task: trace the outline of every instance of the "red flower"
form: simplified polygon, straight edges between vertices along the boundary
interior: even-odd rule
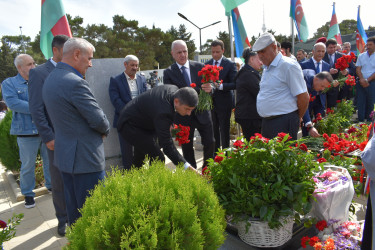
[[[308,236],[304,236],[301,240],[301,246],[304,248],[306,248],[306,245],[310,239]]]
[[[210,172],[207,167],[206,165],[202,170],[202,175],[208,175]]]
[[[178,125],[174,125],[174,127],[171,131],[171,133],[174,138],[175,135],[175,140],[179,142],[179,146],[181,146],[183,144],[189,143],[191,141],[187,138],[189,138],[190,128],[189,126],[184,126],[180,124],[177,126]]]
[[[320,240],[317,236],[313,236],[315,237],[310,238],[309,243],[309,245],[313,247],[317,242],[320,242]]]
[[[215,156],[214,161],[218,163],[222,163],[220,162],[224,159],[223,154],[219,154]]]
[[[242,148],[245,143],[240,140],[238,140],[234,142],[233,145],[234,147],[238,148]]]
[[[325,220],[321,220],[323,221],[319,221],[316,225],[316,227],[319,231],[323,231],[327,226],[327,222]]]
[[[290,135],[283,132],[280,132],[280,134],[279,132],[277,136],[278,138],[279,143],[281,141],[286,137],[284,136],[288,136],[287,140],[293,139],[292,138]]]
[[[192,83],[189,85],[193,88],[197,87],[196,86],[196,84],[194,83]]]
[[[0,228],[6,228],[7,227],[7,223],[2,220],[0,220]]]
[[[336,100],[336,103],[340,103],[342,101],[340,100]]]
[[[368,142],[368,140],[363,141],[361,144],[360,142],[359,148],[362,152],[365,148]]]
[[[348,75],[346,81],[345,79],[345,83],[349,86],[354,86],[356,85],[355,78],[354,76]]]
[[[307,146],[303,143],[302,142],[299,146],[299,150],[300,149],[304,151],[307,152],[308,150]],[[296,143],[296,147],[298,147],[298,143]]]
[[[363,183],[363,180],[365,172],[365,167],[364,169],[363,165],[360,173],[360,183]]]
[[[328,161],[324,158],[319,158],[317,161],[320,163],[326,162]]]
[[[309,94],[310,98],[310,100],[308,101],[313,102],[316,98],[316,96],[311,96],[313,95]]]
[[[333,115],[334,111],[335,110],[328,108],[327,108],[326,113],[328,114],[332,113]]]

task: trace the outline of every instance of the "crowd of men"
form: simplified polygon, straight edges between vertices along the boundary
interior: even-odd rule
[[[318,39],[312,50],[311,58],[307,59],[304,50],[297,51],[296,58],[292,53],[291,42],[278,43],[272,34],[263,33],[251,47],[243,50],[244,66],[238,71],[236,64],[223,56],[225,50],[223,41],[216,40],[211,43],[212,59],[205,63],[222,67],[219,77],[222,82],[219,86],[201,82],[202,78],[198,73],[205,65],[188,59],[188,50],[185,41],[177,40],[172,43],[171,54],[176,63],[164,70],[163,85],[148,89],[145,77],[138,73],[139,59],[132,54],[124,58],[124,72],[110,78],[108,93],[114,108],[114,119],[111,124],[117,130],[122,154],[122,164],[125,169],[140,167],[146,158],[164,160],[164,154],[176,165],[183,164],[186,169],[196,170],[197,166],[193,144],[195,128],[201,134],[203,148],[203,167],[207,164],[208,159],[213,158],[218,149],[230,147],[230,121],[232,109],[236,108],[235,119],[241,125],[244,137],[248,139],[256,133],[262,133],[263,137],[272,138],[281,132],[288,133],[295,140],[301,127],[304,136],[320,137],[311,119],[319,113],[324,117],[326,108],[334,108],[337,100],[353,98],[349,85],[339,89],[335,80],[339,74],[357,76],[358,80],[355,97],[359,121],[370,120],[369,113],[373,110],[375,99],[375,37],[368,38],[366,47],[367,51],[359,55],[355,64],[351,63],[348,68],[339,72],[335,67],[335,63],[343,54],[337,51],[337,42],[333,39]],[[105,159],[103,141],[110,131],[110,123],[94,97],[84,76],[91,63],[95,50],[94,46],[84,39],[57,35],[52,42],[53,57],[43,64],[35,68],[34,60],[27,54],[18,55],[14,61],[19,74],[2,82],[2,93],[5,103],[13,113],[10,133],[16,135],[22,164],[20,176],[21,191],[25,198],[25,208],[31,208],[35,206],[33,189],[35,185],[34,167],[37,154],[40,149],[44,167],[45,185],[51,192],[58,222],[58,233],[65,236],[65,227],[74,223],[80,216],[79,211],[90,191],[105,175]],[[173,124],[181,124],[190,127],[189,142],[182,145],[182,156],[174,145],[170,130]],[[197,111],[198,94],[201,90],[212,95],[213,110]],[[351,45],[346,43],[342,46],[349,54]],[[237,100],[233,97],[235,88],[237,92]],[[327,93],[322,91],[331,86]],[[190,87],[192,83],[196,84],[195,88]]]

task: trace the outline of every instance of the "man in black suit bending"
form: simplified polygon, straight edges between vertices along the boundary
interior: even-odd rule
[[[196,91],[204,91],[211,94],[212,89],[211,85],[208,83],[201,84],[201,77],[198,76],[198,72],[202,69],[204,65],[198,62],[190,61],[188,59],[188,50],[185,42],[181,40],[176,40],[172,43],[171,50],[172,56],[176,62],[174,63],[168,68],[164,70],[164,84],[170,84],[175,85],[180,88],[185,87],[190,87],[190,83],[196,83]],[[205,111],[199,112],[195,109],[191,115],[183,117],[178,115],[176,117],[176,124],[181,124],[186,126],[190,126],[190,143],[183,144],[182,147],[184,158],[195,168],[197,168],[194,152],[193,143],[194,131],[196,127],[201,135],[204,153],[203,166],[207,165],[207,160],[213,157],[214,151],[214,142],[212,121],[210,111]]]
[[[220,40],[214,40],[211,44],[211,52],[213,58],[206,63],[206,64],[219,66],[223,68],[219,73],[219,79],[223,81],[221,85],[214,91],[213,96],[213,103],[212,118],[214,131],[215,145],[216,152],[220,147],[225,148],[229,148],[230,135],[230,122],[231,112],[234,107],[234,103],[232,90],[236,87],[234,80],[237,73],[237,68],[235,63],[223,56],[224,50],[224,43]]]
[[[176,165],[183,162],[185,169],[192,168],[190,163],[185,160],[179,153],[174,145],[171,135],[170,128],[173,123],[175,112],[182,116],[189,116],[198,104],[198,96],[195,90],[189,87],[184,87],[180,89],[172,85],[160,85],[140,95],[128,103],[121,112],[119,118],[117,126],[119,132],[125,141],[134,147],[133,163],[135,167],[141,167],[146,155],[152,160],[157,159],[164,161],[164,154]]]

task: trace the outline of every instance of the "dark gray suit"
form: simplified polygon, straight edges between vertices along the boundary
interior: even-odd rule
[[[61,172],[64,183],[64,187],[69,221],[71,225],[80,215],[77,210],[82,207],[90,189],[94,188],[100,179],[104,178],[105,158],[103,141],[102,137],[108,135],[110,127],[109,121],[95,99],[91,91],[87,82],[83,79],[81,74],[68,64],[62,63],[58,63],[55,70],[48,76],[43,87],[43,98],[55,130],[55,163]]]
[[[29,94],[29,109],[34,123],[43,142],[46,143],[55,139],[53,128],[42,97],[42,90],[45,80],[49,74],[53,71],[55,67],[49,59],[47,62],[31,70],[29,74],[29,82],[28,86]],[[58,219],[60,225],[64,225],[67,221],[67,215],[63,182],[61,176],[61,174],[56,165],[53,164],[54,160],[54,151],[48,150],[49,165],[52,189],[52,197],[57,219]]]

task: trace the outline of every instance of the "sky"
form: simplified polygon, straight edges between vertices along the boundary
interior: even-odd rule
[[[201,30],[202,45],[209,39],[215,39],[220,30],[228,32],[228,20],[220,0],[140,0],[136,1],[132,0],[62,0],[66,12],[74,17],[79,16],[83,18],[85,28],[87,24],[104,24],[112,28],[113,23],[111,18],[115,15],[122,15],[128,20],[137,20],[140,26],[146,26],[150,28],[154,25],[164,31],[168,30],[172,25],[176,27],[183,23],[187,28],[187,32],[191,32],[197,48],[199,48],[199,29],[177,15],[178,11],[199,27],[203,27],[220,20],[220,23]],[[262,33],[263,17],[263,8],[266,28],[274,30],[278,34],[291,35],[291,20],[289,16],[290,6],[290,0],[249,0],[238,7],[249,39]],[[28,36],[33,40],[40,30],[41,0],[0,0],[0,37],[4,35],[20,35],[20,26],[22,26],[22,34]],[[367,29],[369,25],[375,26],[375,20],[373,16],[375,5],[375,0],[336,0],[336,14],[339,23],[345,19],[357,19],[357,7],[361,4],[361,17],[364,28]],[[311,38],[316,30],[330,20],[332,15],[332,1],[324,0],[301,0],[302,5],[309,29],[309,38]]]

